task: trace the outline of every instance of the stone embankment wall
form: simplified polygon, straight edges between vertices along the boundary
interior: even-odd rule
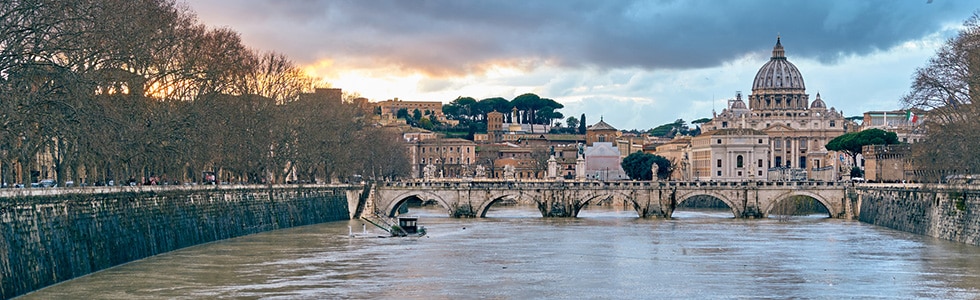
[[[181,248],[265,231],[346,219],[350,218],[350,203],[356,205],[361,189],[356,186],[172,186],[168,187],[135,187],[56,189],[9,189],[0,191],[0,267],[0,299],[6,299],[33,291],[49,285],[111,267]]]
[[[980,187],[965,185],[895,185],[858,185],[856,195],[860,204],[859,220],[871,224],[952,241],[960,242],[980,247]]]

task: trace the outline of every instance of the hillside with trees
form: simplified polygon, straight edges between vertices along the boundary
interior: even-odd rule
[[[534,124],[551,125],[565,117],[559,110],[565,106],[552,99],[544,98],[532,93],[527,93],[518,96],[511,100],[499,97],[482,99],[478,101],[471,97],[460,97],[443,106],[443,112],[448,119],[460,121],[456,128],[474,132],[486,132],[486,122],[488,113],[496,111],[504,114],[504,123]],[[515,107],[517,110],[516,117],[512,113]],[[443,128],[443,130],[450,130],[450,128]]]

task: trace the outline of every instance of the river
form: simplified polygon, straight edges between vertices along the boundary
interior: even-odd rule
[[[22,299],[208,299],[217,298],[272,299],[749,299],[805,298],[810,299],[979,299],[980,291],[980,248],[914,235],[860,223],[815,216],[753,220],[733,219],[727,211],[676,211],[673,220],[637,219],[634,211],[605,207],[588,208],[576,219],[543,219],[534,208],[512,206],[492,209],[485,219],[451,219],[435,208],[411,208],[409,215],[419,215],[429,235],[419,238],[350,238],[348,226],[361,233],[362,221],[343,221],[274,231],[187,248],[109,269],[25,295]]]

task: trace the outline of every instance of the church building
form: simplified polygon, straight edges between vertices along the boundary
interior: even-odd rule
[[[787,60],[780,38],[777,37],[771,59],[760,68],[753,81],[752,92],[748,98],[748,105],[743,101],[741,93],[737,93],[735,99],[729,100],[728,106],[720,113],[714,115],[712,120],[704,124],[702,128],[705,132],[735,128],[752,129],[767,135],[768,150],[765,156],[763,168],[769,169],[768,179],[773,180],[773,172],[784,174],[805,174],[806,178],[821,180],[836,180],[834,156],[825,148],[827,142],[845,133],[848,129],[843,114],[834,108],[828,108],[818,92],[812,101],[806,90],[802,74],[793,63]],[[739,164],[724,161],[734,159],[729,155],[711,159],[712,164],[717,165],[719,161],[726,166]],[[742,174],[752,174],[758,176],[758,170]],[[758,141],[759,137],[753,135],[753,141]],[[752,164],[758,168],[754,160]]]

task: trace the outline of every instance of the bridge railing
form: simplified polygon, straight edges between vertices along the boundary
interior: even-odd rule
[[[0,198],[5,198],[35,196],[50,196],[70,194],[102,194],[126,192],[147,192],[180,191],[219,190],[260,189],[269,188],[282,189],[305,188],[324,188],[343,187],[350,188],[359,187],[362,185],[340,184],[276,184],[272,185],[250,184],[224,184],[220,185],[142,185],[130,186],[126,185],[118,186],[98,186],[76,187],[44,187],[22,188],[6,188],[0,189]]]
[[[502,180],[498,181],[478,180],[469,181],[463,180],[435,180],[431,181],[401,181],[385,182],[381,185],[388,187],[411,188],[469,188],[473,189],[488,188],[552,188],[556,187],[587,188],[638,188],[661,187],[796,187],[842,187],[851,183],[845,182],[821,181],[577,181],[555,180]]]

